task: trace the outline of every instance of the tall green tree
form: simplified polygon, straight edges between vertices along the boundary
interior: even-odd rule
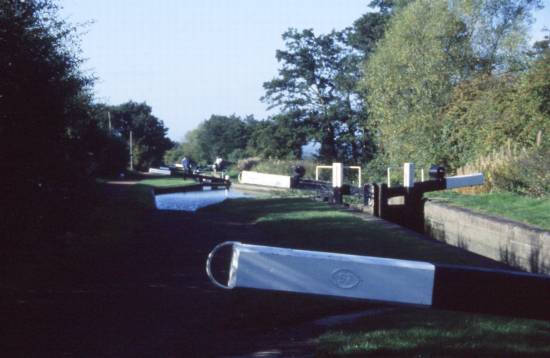
[[[518,73],[527,67],[526,44],[528,24],[531,18],[531,12],[541,2],[532,0],[480,0],[432,1],[418,0],[395,12],[383,39],[366,65],[362,85],[372,117],[370,122],[372,130],[378,134],[378,144],[393,162],[414,161],[426,164],[433,162],[445,162],[453,167],[478,151],[485,151],[510,138],[524,138],[528,130],[521,130],[518,122],[502,115],[512,109],[503,103],[514,101]],[[471,136],[465,136],[469,128],[475,128],[477,132]],[[482,141],[480,133],[488,133]],[[461,123],[467,127],[460,128],[456,123]]]
[[[471,49],[475,59],[474,65],[476,72],[482,72],[486,74],[520,70],[525,68],[527,64],[526,54],[529,47],[528,38],[528,27],[533,20],[532,11],[541,7],[541,0],[455,0],[449,2],[449,7],[464,23],[466,27]]]
[[[21,231],[36,229],[44,233],[48,232],[47,228],[62,228],[58,219],[74,211],[65,210],[70,198],[76,192],[69,189],[80,184],[85,174],[86,152],[78,143],[86,123],[78,123],[82,113],[86,113],[90,100],[89,89],[93,81],[79,70],[81,60],[78,56],[77,36],[73,27],[60,19],[55,2],[48,0],[1,0],[0,5],[0,148],[5,193],[2,208],[10,209],[0,215],[2,223]],[[8,237],[8,231],[1,230]]]
[[[370,122],[371,128],[377,134],[378,146],[382,148],[392,162],[414,161],[418,163],[428,163],[440,160],[442,132],[442,126],[438,120],[441,109],[448,103],[453,86],[469,75],[471,55],[467,30],[464,23],[449,9],[446,1],[434,1],[418,0],[397,13],[392,19],[383,39],[379,44],[376,51],[367,62],[361,86],[365,92],[371,115]]]
[[[130,139],[130,131],[132,134],[132,144],[133,164],[137,170],[144,170],[162,164],[165,152],[173,146],[172,141],[166,137],[167,129],[164,125],[163,121],[159,119],[152,114],[152,108],[145,103],[138,103],[130,101],[120,105],[111,107],[108,109],[111,113],[112,126],[125,140],[127,144]]]
[[[261,99],[269,104],[269,108],[278,108],[286,119],[292,118],[295,123],[307,129],[309,138],[321,143],[320,158],[329,160],[339,158],[357,160],[362,156],[365,139],[361,118],[362,102],[354,90],[359,77],[359,64],[362,56],[349,43],[350,30],[339,32],[334,31],[326,35],[315,35],[312,29],[302,30],[290,29],[281,36],[285,42],[285,50],[277,50],[276,57],[281,64],[278,76],[263,84],[267,94]],[[348,152],[350,157],[345,158]]]
[[[187,133],[183,141],[180,145],[180,153],[202,164],[212,164],[217,157],[232,160],[239,159],[246,155],[246,148],[252,129],[257,121],[251,116],[242,119],[235,115],[228,116],[220,115],[212,115],[209,119],[204,121],[195,129]]]
[[[262,158],[285,159],[302,159],[302,148],[307,142],[307,136],[303,129],[290,117],[283,115],[278,115],[269,120],[259,121],[252,126],[252,130],[247,145],[247,153],[253,156],[258,156]]]
[[[68,164],[66,148],[70,139],[67,132],[75,120],[75,115],[88,101],[87,91],[92,81],[79,71],[80,60],[75,54],[76,44],[72,41],[73,29],[57,17],[57,8],[52,1],[40,0],[29,1],[5,0],[0,3],[0,87],[0,133],[2,146],[3,164],[9,172],[27,180],[39,182],[39,177],[44,176],[43,184],[52,179],[63,166]],[[29,146],[29,139],[34,144]]]
[[[364,14],[354,22],[351,28],[351,32],[349,38],[349,43],[354,47],[362,52],[365,60],[375,49],[377,43],[383,36],[388,22],[395,12],[403,9],[406,5],[415,0],[374,0],[369,3],[369,7],[377,11],[370,11]]]
[[[212,163],[217,156],[227,159],[235,160],[239,156],[238,152],[242,152],[246,146],[250,133],[249,127],[246,122],[255,121],[252,117],[242,120],[238,117],[234,115],[230,116],[212,115],[209,119],[201,124],[199,128],[198,141],[202,151],[202,159]]]

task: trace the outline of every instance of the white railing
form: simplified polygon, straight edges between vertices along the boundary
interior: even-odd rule
[[[316,171],[315,178],[318,182],[321,169],[328,169],[332,170],[333,183],[333,187],[341,187],[343,179],[343,168],[351,169],[358,171],[358,187],[361,187],[362,181],[362,170],[360,166],[342,166],[342,163],[334,163],[330,166],[326,165],[320,165],[316,166]]]

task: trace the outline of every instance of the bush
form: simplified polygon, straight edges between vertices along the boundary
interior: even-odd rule
[[[550,162],[548,159],[550,152],[549,148],[536,148],[533,150],[523,152],[506,165],[497,167],[493,174],[493,183],[494,187],[500,190],[510,191],[537,197],[542,197],[550,194]]]
[[[250,170],[254,167],[260,162],[260,158],[256,157],[251,157],[253,158],[249,158],[238,160],[237,166],[240,171],[246,170],[246,171]]]
[[[496,191],[507,191],[537,197],[541,197],[550,195],[550,162],[548,158],[550,155],[550,147],[540,145],[530,149],[516,149],[509,146],[491,154],[491,155],[479,158],[474,162],[459,169],[457,174],[468,174],[474,172],[482,172],[485,176],[485,184],[482,186],[460,189],[459,191],[463,193],[478,193]]]
[[[296,160],[264,160],[257,163],[253,168],[254,171],[262,172],[265,173],[292,176],[294,175],[294,167],[299,166],[304,167],[305,171],[304,178],[315,179],[315,168],[318,163],[312,161]]]

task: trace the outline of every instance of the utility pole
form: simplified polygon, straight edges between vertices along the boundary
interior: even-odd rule
[[[129,137],[129,141],[130,159],[130,170],[133,170],[133,145],[132,130],[130,130]]]
[[[111,120],[111,116],[110,111],[107,112],[108,118],[108,128],[110,134],[112,131]]]

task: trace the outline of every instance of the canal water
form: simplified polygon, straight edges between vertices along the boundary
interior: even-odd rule
[[[195,211],[200,208],[219,203],[227,199],[236,198],[252,198],[252,195],[233,190],[204,190],[202,191],[178,193],[162,194],[155,196],[155,200],[157,209],[162,210]]]

